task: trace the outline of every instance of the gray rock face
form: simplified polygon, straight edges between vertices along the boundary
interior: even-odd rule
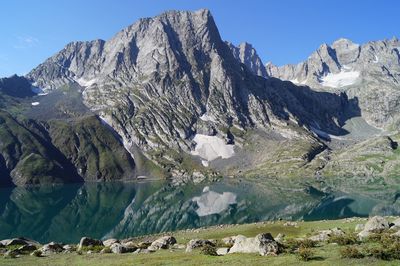
[[[387,128],[393,125],[397,125],[399,121],[399,114],[400,105],[397,99],[400,95],[398,90],[400,78],[400,42],[396,37],[390,40],[374,41],[359,45],[354,43],[346,39],[339,39],[331,45],[324,44],[305,61],[295,65],[286,65],[281,67],[277,67],[271,64],[266,65],[267,72],[270,76],[291,81],[297,84],[309,86],[316,90],[336,92],[339,91],[345,91],[349,97],[357,100],[361,109],[362,116],[372,125],[381,128]]]
[[[86,106],[96,113],[121,136],[125,147],[130,151],[137,147],[146,156],[167,172],[171,173],[173,168],[178,168],[183,158],[178,156],[169,156],[177,151],[191,153],[196,144],[193,140],[194,135],[200,132],[215,135],[234,144],[237,137],[232,132],[237,129],[242,130],[257,128],[264,130],[272,130],[277,134],[290,138],[294,136],[312,141],[313,137],[309,130],[311,124],[318,123],[324,130],[331,131],[339,130],[340,110],[349,104],[346,95],[319,93],[274,79],[265,79],[266,71],[254,49],[248,44],[242,44],[237,48],[227,45],[221,38],[210,12],[205,9],[194,12],[168,12],[153,18],[142,19],[123,30],[107,41],[78,42],[70,43],[61,51],[30,72],[27,76],[36,85],[48,91],[56,89],[65,84],[79,84],[83,91],[83,98]],[[322,52],[324,57],[329,57],[332,49],[325,47]]]
[[[234,244],[229,250],[229,254],[234,253],[258,253],[263,256],[268,255],[278,255],[281,251],[281,247],[279,243],[275,241],[271,234],[267,233],[263,233],[265,234],[260,234],[253,238],[249,238],[242,236],[237,236]]]
[[[242,43],[237,47],[232,44],[228,42],[229,43],[227,43],[233,54],[236,59],[242,63],[245,64],[248,69],[255,74],[262,77],[267,78],[268,76],[266,69],[256,51],[252,46],[252,45],[246,42]]]

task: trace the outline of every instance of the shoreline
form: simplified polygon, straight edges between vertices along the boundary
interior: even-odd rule
[[[360,264],[366,261],[381,264],[386,262],[372,253],[368,253],[368,248],[377,246],[372,237],[382,236],[393,237],[393,243],[400,243],[400,237],[394,235],[400,231],[400,226],[393,227],[400,219],[395,216],[368,218],[357,217],[335,220],[305,221],[269,221],[246,224],[220,225],[155,234],[123,239],[108,239],[103,241],[89,238],[82,238],[80,243],[66,244],[53,242],[37,246],[35,250],[15,252],[15,258],[9,258],[12,252],[0,259],[0,265],[21,265],[38,264],[63,265],[66,259],[71,260],[73,265],[97,265],[100,261],[104,265],[120,265],[137,260],[138,264],[160,265],[162,260],[171,265],[183,265],[189,261],[189,265],[212,264],[218,263],[225,264],[232,264],[232,258],[245,264],[250,262],[258,266],[268,261],[275,264],[299,264],[319,261],[322,265],[343,265],[348,264],[349,260]],[[381,219],[387,223],[387,228],[381,228],[380,232],[371,230],[367,237],[360,237],[374,219]],[[359,249],[359,259],[343,257],[343,250]],[[28,240],[32,242],[27,245],[11,245],[13,250],[32,249],[36,242]],[[306,251],[311,253],[308,259],[303,261],[300,254],[304,248],[300,245],[311,245],[306,247]],[[266,246],[264,250],[258,250],[259,244],[253,245],[258,238]],[[8,249],[5,243],[1,241],[0,250]],[[320,256],[325,259],[320,261],[315,258]],[[343,246],[341,241],[349,241]],[[336,239],[340,243],[335,243],[332,239]],[[400,259],[393,257],[390,261]],[[360,230],[361,226],[365,229]]]

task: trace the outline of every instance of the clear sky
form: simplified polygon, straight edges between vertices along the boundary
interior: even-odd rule
[[[253,44],[264,62],[271,61],[278,65],[290,63],[297,63],[303,60],[322,43],[331,43],[342,36],[359,43],[387,38],[400,37],[400,1],[396,0],[277,0],[161,0],[45,0],[1,0],[0,5],[0,76],[8,76],[14,73],[24,74],[64,47],[68,42],[80,40],[108,39],[123,28],[135,22],[138,18],[155,16],[166,10],[195,10],[201,8],[207,8],[211,10],[223,39],[238,44],[245,41]]]

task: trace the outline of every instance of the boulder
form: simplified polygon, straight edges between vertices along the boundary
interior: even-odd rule
[[[218,248],[216,251],[216,253],[220,256],[222,256],[228,254],[229,250],[229,248]]]
[[[113,243],[110,247],[110,248],[112,252],[113,253],[118,254],[127,253],[128,251],[128,249],[126,247],[119,243]]]
[[[171,246],[176,243],[177,243],[176,239],[172,236],[165,236],[158,239],[153,242],[152,243],[148,248],[150,250],[168,249]]]
[[[192,252],[192,250],[198,248],[203,247],[207,245],[213,246],[213,247],[215,246],[215,242],[211,240],[195,239],[193,239],[189,241],[186,247],[186,252]]]
[[[236,253],[258,253],[263,256],[268,255],[276,255],[280,253],[282,249],[281,245],[277,242],[274,239],[270,233],[264,233],[252,238],[248,238],[243,236],[237,236],[234,245],[229,249],[229,254]]]
[[[360,239],[363,239],[367,237],[372,233],[379,233],[383,231],[384,230],[389,228],[389,222],[383,217],[379,216],[375,216],[371,218],[370,218],[365,225],[364,228],[358,235]]]
[[[106,247],[110,247],[112,244],[116,243],[120,243],[120,241],[116,239],[108,239],[103,241],[103,245]]]
[[[307,239],[314,241],[321,242],[326,241],[333,236],[342,236],[346,233],[339,228],[332,228],[334,229],[323,230],[318,232],[318,234],[310,237]]]
[[[31,252],[37,249],[38,248],[34,245],[30,244],[26,245],[24,245],[20,247],[16,250],[19,250],[17,251],[22,253],[25,252]]]
[[[84,247],[103,246],[104,246],[102,241],[100,240],[94,239],[87,237],[82,237],[78,246],[78,251],[82,249]]]
[[[63,246],[63,245],[58,243],[52,242],[49,243],[44,245],[43,245],[40,250],[43,254],[47,255],[52,254],[59,253],[64,251]]]

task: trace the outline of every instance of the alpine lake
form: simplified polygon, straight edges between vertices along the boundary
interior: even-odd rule
[[[389,215],[399,215],[400,205],[396,207],[397,193],[385,198],[373,197],[363,194],[346,193],[338,191],[334,192],[323,192],[312,187],[292,188],[264,184],[254,181],[226,178],[216,182],[205,182],[197,184],[174,186],[165,181],[149,181],[75,184],[20,188],[0,188],[0,239],[23,236],[44,243],[51,241],[70,243],[77,243],[82,236],[88,236],[100,239],[113,238],[125,238],[184,229],[190,229],[221,224],[238,224],[280,219],[287,220],[312,220],[335,219],[350,217],[367,217],[372,214]]]

